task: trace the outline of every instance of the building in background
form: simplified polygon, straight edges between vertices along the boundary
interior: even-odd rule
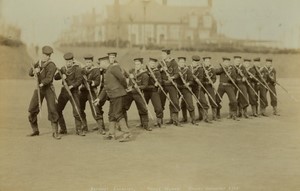
[[[207,4],[200,6],[188,6],[170,5],[167,0],[129,0],[120,4],[120,0],[114,0],[113,4],[107,5],[102,13],[96,13],[94,9],[91,11],[81,15],[74,16],[71,21],[71,26],[61,34],[57,42],[58,45],[84,45],[91,46],[95,45],[125,47],[140,46],[144,46],[161,47],[166,46],[176,48],[193,49],[212,49],[216,48],[222,51],[226,49],[248,47],[252,48],[256,47],[265,48],[292,48],[296,49],[300,47],[300,28],[296,29],[292,28],[285,32],[280,39],[276,40],[250,39],[249,38],[241,39],[232,38],[225,35],[222,28],[226,24],[215,19],[212,13],[213,4],[213,0],[207,0]]]
[[[211,14],[211,0],[205,7],[191,6],[176,6],[167,4],[167,0],[163,0],[161,4],[153,0],[133,0],[126,4],[119,4],[118,0],[116,0],[114,5],[107,6],[107,18],[104,24],[107,31],[106,39],[115,39],[118,35],[121,40],[126,40],[135,45],[152,44],[163,45],[188,46],[193,45],[198,42],[208,40],[217,35],[216,22]]]
[[[115,0],[114,4],[106,7],[105,14],[96,14],[94,10],[92,12],[73,17],[71,27],[67,30],[63,32],[58,41],[60,44],[95,43],[115,41],[117,44],[121,42],[126,42],[130,45],[152,45],[181,47],[192,46],[200,42],[209,41],[217,36],[217,24],[211,13],[212,4],[212,0],[208,0],[207,6],[181,6],[169,5],[167,0],[163,0],[159,2],[155,0],[132,0],[124,4],[120,4],[119,0]]]
[[[57,40],[61,43],[66,44],[87,43],[91,43],[105,41],[102,34],[102,29],[104,28],[103,23],[103,15],[99,14],[95,12],[95,8],[91,11],[81,15],[73,16],[70,28],[66,30],[61,34],[59,39]]]

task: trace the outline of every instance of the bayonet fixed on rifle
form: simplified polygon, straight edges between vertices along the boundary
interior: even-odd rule
[[[214,84],[211,78],[208,73],[208,72],[205,67],[203,63],[202,62],[202,66],[205,74],[210,83],[211,83],[212,87],[214,90],[216,94],[216,96],[217,94],[221,102],[222,100],[222,98],[218,92],[213,85]]]
[[[265,88],[270,91],[273,95],[273,96],[277,98],[277,96],[269,87],[267,83],[264,79],[262,75],[257,67],[257,66],[254,65],[255,70],[256,70],[259,75],[260,79],[263,81],[264,85]]]
[[[170,81],[177,91],[178,93],[186,103],[188,102],[184,99],[184,98],[182,94],[178,88],[177,85],[171,77],[167,70],[165,70],[164,66],[163,66],[160,64],[162,67],[162,68],[167,76],[168,80]],[[166,64],[164,60],[161,61],[165,64],[163,65],[167,65]],[[177,110],[179,110],[178,108]]]
[[[92,109],[95,115],[96,115],[96,109],[94,103],[93,105],[94,99],[93,95],[91,91],[91,87],[89,83],[88,82],[87,76],[85,75],[83,75],[83,80],[84,78],[83,82],[84,80],[84,84],[88,91],[91,101],[91,103]]]
[[[156,84],[157,84],[159,88],[167,98],[169,101],[178,112],[178,108],[176,108],[175,104],[173,102],[170,98],[169,96],[165,91],[162,86],[159,82],[155,76],[155,75],[152,69],[147,65],[146,67],[147,67],[149,71],[151,76],[154,80]]]
[[[201,86],[204,90],[215,105],[217,106],[217,105],[215,101],[212,97],[208,91],[197,77],[193,74],[192,73],[193,77],[199,86]]]
[[[63,75],[60,70],[60,69],[57,68],[57,70],[59,74],[60,75],[63,82],[63,85],[70,97],[71,97],[71,101],[73,102],[75,109],[79,116],[81,122],[84,124],[84,122],[81,116],[80,112],[73,96],[70,89],[69,88],[69,87],[66,81],[63,77]]]
[[[36,85],[38,97],[38,103],[39,111],[39,115],[42,119],[42,104],[41,95],[40,88],[39,84],[40,85],[38,77],[38,74],[36,73],[34,65],[31,62],[31,66],[34,77],[36,81]],[[40,67],[41,62],[39,59],[38,64]]]
[[[134,85],[134,87],[137,91],[141,97],[148,111],[149,115],[152,120],[154,120],[154,118],[152,114],[149,109],[148,105],[143,94],[134,78],[133,78],[129,76],[131,81]]]
[[[244,77],[245,81],[247,84],[257,97],[259,97],[260,100],[265,106],[266,104],[260,97],[255,90],[251,84],[247,79],[246,77],[238,67],[234,66],[242,77],[243,79]],[[249,74],[251,72],[245,71]]]
[[[228,72],[222,64],[219,65],[223,68],[223,69],[225,73],[228,77],[232,83],[243,96],[247,102],[247,104],[248,102],[249,104],[248,99],[240,89],[232,78]]]
[[[180,77],[184,84],[184,85],[192,95],[198,104],[203,108],[202,104],[201,103],[197,97],[193,92],[187,83],[183,76],[181,72],[179,72]],[[189,103],[185,101],[187,105]]]
[[[298,102],[298,101],[293,95],[289,93],[287,89],[282,86],[282,85],[277,82],[275,83],[282,88],[290,97],[292,99],[296,102]]]

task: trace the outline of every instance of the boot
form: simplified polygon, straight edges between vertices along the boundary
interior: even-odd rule
[[[150,125],[148,123],[144,123],[146,124],[143,124],[143,128],[148,131],[152,131],[152,128],[148,126]]]
[[[58,129],[58,123],[57,122],[53,122],[51,124],[53,133],[52,131],[52,134],[53,138],[58,140],[62,138],[59,136]]]
[[[216,110],[216,117],[217,119],[221,119],[220,113],[220,109],[218,107]]]
[[[85,132],[82,130],[81,125],[82,127],[82,122],[79,120],[75,119],[75,122],[76,134],[80,136],[85,136]]]
[[[231,109],[229,109],[229,114],[227,118],[228,119],[232,119],[233,115],[233,113]],[[236,116],[236,113],[235,114]]]
[[[217,109],[216,108],[212,108],[212,120],[217,121]]]
[[[170,120],[167,122],[165,123],[169,125],[172,124],[173,124],[172,113],[170,111]]]
[[[179,122],[182,123],[186,123],[187,121],[187,110],[186,109],[182,109],[182,115],[183,117],[181,121]]]
[[[236,113],[238,112],[234,111],[231,111],[231,115],[233,120],[240,121],[240,119],[238,119]]]
[[[128,123],[128,116],[126,110],[124,113],[124,117],[126,124],[127,128],[129,126]]]
[[[65,121],[63,117],[59,117],[58,121],[59,127],[60,125],[60,129],[59,133],[62,134],[67,134],[67,130]]]
[[[142,123],[140,123],[136,125],[136,128],[142,128],[142,126],[143,128]]]
[[[149,120],[148,115],[142,115],[141,117],[140,115],[141,123],[143,128],[148,131],[152,131],[152,129],[153,128],[149,127]]]
[[[252,115],[255,117],[258,117],[256,107],[257,106],[253,105],[251,107],[252,111]]]
[[[115,134],[116,122],[114,121],[110,121],[109,124],[109,130],[108,135],[103,138],[106,140],[110,140],[115,139]]]
[[[241,107],[238,107],[237,112],[237,117],[242,117],[243,116],[242,111],[243,111]]]
[[[87,132],[88,132],[88,129],[87,122],[86,118],[83,118],[82,131]]]
[[[277,106],[274,106],[273,109],[273,115],[280,116],[279,112],[278,114]]]
[[[122,139],[119,140],[119,142],[127,142],[131,140],[131,134],[129,133],[125,133],[122,138]]]
[[[85,131],[84,131],[81,129],[76,129],[76,134],[80,136],[86,136]]]
[[[131,140],[131,133],[130,133],[126,122],[124,118],[122,118],[119,122],[120,127],[122,132],[124,132],[122,139],[119,140],[119,142],[126,142]]]
[[[242,113],[243,113],[244,118],[249,118],[248,114],[247,113],[247,108],[248,107],[244,108]]]
[[[99,133],[103,135],[105,135],[106,132],[105,131],[104,123],[103,119],[99,119],[98,121],[97,119],[97,123],[98,127],[97,128]]]
[[[39,131],[35,131],[30,134],[26,136],[32,137],[35,136],[39,136]]]
[[[264,108],[260,108],[261,115],[267,117],[266,113],[266,109]]]
[[[136,125],[136,128],[143,128],[143,123],[142,120],[143,122],[142,117],[140,114],[140,123]],[[128,126],[128,123],[127,124]]]
[[[39,132],[37,123],[30,123],[33,131],[31,134],[27,135],[28,136],[30,137],[35,136],[39,136]]]
[[[191,119],[191,123],[194,125],[198,125],[198,123],[196,123],[195,112],[196,111],[189,111],[189,112]]]
[[[258,106],[256,106],[255,109],[256,116],[259,117],[258,112]]]
[[[67,134],[67,130],[65,129],[66,130],[60,129],[59,134]]]
[[[213,122],[209,121],[208,116],[208,110],[207,109],[203,110],[203,115],[202,113],[204,122],[208,123],[212,123]]]
[[[181,127],[181,123],[180,125],[178,118],[178,113],[172,113],[172,117],[173,123],[176,127],[177,126]]]
[[[198,120],[201,121],[203,120],[203,109],[200,107],[198,107],[198,110],[199,116]]]
[[[156,122],[157,120],[156,127],[157,125],[160,129],[162,126],[162,119],[161,118],[157,118]]]

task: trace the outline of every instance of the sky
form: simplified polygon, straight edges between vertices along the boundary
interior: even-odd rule
[[[215,18],[218,22],[218,31],[223,33],[227,36],[234,38],[245,39],[268,40],[282,40],[289,46],[295,46],[295,44],[300,44],[300,11],[296,9],[300,7],[300,0],[213,0],[213,7],[212,12]],[[2,0],[2,15],[7,21],[18,26],[22,29],[22,40],[28,43],[34,42],[40,44],[50,44],[55,41],[61,32],[69,26],[72,16],[81,14],[90,11],[95,8],[98,13],[104,10],[106,4],[112,4],[114,0]],[[200,6],[206,4],[207,0],[168,0],[168,4],[181,5],[191,5]],[[121,2],[127,0],[119,0]]]

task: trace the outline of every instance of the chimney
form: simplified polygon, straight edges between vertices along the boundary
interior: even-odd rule
[[[162,4],[165,5],[167,5],[167,0],[162,0]]]

